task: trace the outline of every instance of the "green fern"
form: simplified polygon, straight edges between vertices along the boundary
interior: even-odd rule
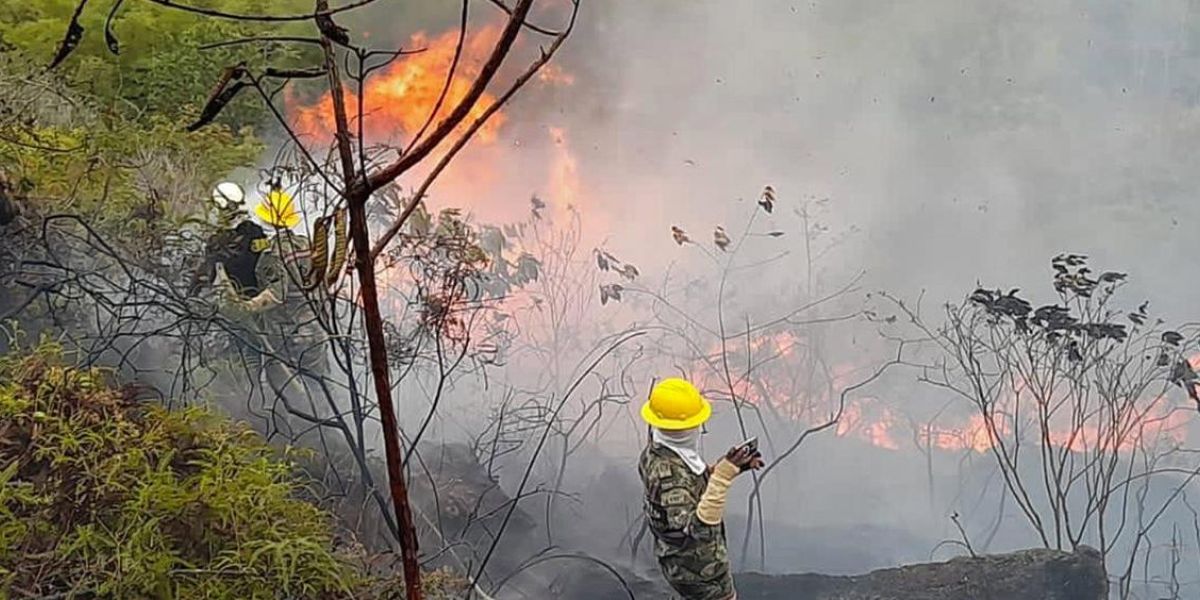
[[[0,584],[37,595],[76,593],[105,598],[349,598],[365,579],[334,551],[331,518],[314,505],[298,500],[293,465],[253,433],[201,408],[173,412],[135,402],[109,383],[104,371],[67,368],[57,347],[45,346],[28,356],[0,358]]]

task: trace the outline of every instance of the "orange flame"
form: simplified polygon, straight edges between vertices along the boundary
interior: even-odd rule
[[[457,28],[434,36],[423,32],[412,35],[405,48],[421,51],[401,57],[367,79],[364,91],[348,88],[344,91],[352,136],[358,134],[360,124],[366,144],[408,145],[416,135],[426,136],[466,97],[503,30],[502,21],[468,29],[450,84],[446,80],[454,61],[459,35]],[[528,211],[524,202],[480,202],[481,192],[486,191],[491,199],[538,194],[556,211],[572,206],[578,208],[586,198],[580,169],[565,127],[549,127],[545,143],[521,137],[521,130],[509,126],[513,118],[506,108],[493,113],[471,141],[470,145],[439,178],[435,189],[430,191],[432,205],[458,207],[488,222],[511,220]],[[293,94],[285,98],[292,129],[310,144],[332,143],[335,128],[332,95],[328,92],[311,102]],[[572,86],[575,77],[553,61],[541,67],[535,81],[539,87]],[[459,135],[498,101],[493,93],[484,92],[454,133]],[[520,168],[520,164],[536,164],[541,176],[531,178],[529,169]],[[511,81],[514,73],[501,71],[495,81]],[[589,220],[589,229],[598,230],[601,224],[593,214]],[[428,172],[426,165],[414,170],[418,178]],[[520,67],[527,63],[512,59],[506,65]],[[360,95],[363,103],[361,125],[358,121]],[[507,127],[513,139],[501,141]]]
[[[433,38],[422,32],[412,35],[407,47],[420,52],[401,57],[384,69],[367,80],[363,111],[364,137],[371,141],[394,142],[397,135],[414,136],[424,128],[445,87],[446,94],[429,127],[433,128],[466,96],[500,34],[502,28],[497,24],[489,24],[476,31],[468,31],[454,76],[446,88],[446,77],[453,63],[459,35],[458,31],[449,31]],[[334,133],[332,95],[327,92],[314,104],[304,106],[289,97],[289,111],[293,120],[293,128],[301,135],[329,138]],[[477,133],[479,142],[490,143],[496,141],[497,131],[508,117],[497,111]],[[481,116],[497,98],[486,91],[469,112],[462,126],[466,126]],[[348,88],[345,92],[347,110],[352,120],[357,118],[359,97]],[[351,130],[358,131],[357,121],[351,123]]]
[[[986,416],[977,412],[961,417],[943,416],[930,423],[913,422],[884,401],[876,398],[848,398],[833,432],[837,438],[860,440],[883,450],[902,450],[908,443],[921,450],[987,453],[1002,442],[1011,453],[1015,445],[1043,444],[1036,415],[1028,414],[1033,401],[1016,402],[1017,398],[1031,393],[1027,385],[1017,381],[1007,398],[1001,400]],[[825,422],[837,412],[841,392],[857,380],[865,370],[846,363],[831,367],[831,387],[823,391],[808,390],[805,382],[790,381],[787,374],[797,372],[797,361],[803,358],[804,342],[795,332],[779,332],[727,343],[724,350],[732,356],[744,355],[747,349],[763,367],[751,380],[735,379],[732,390],[740,402],[745,402],[808,428]],[[1122,418],[1116,431],[1108,420],[1092,416],[1082,422],[1070,422],[1069,417],[1051,419],[1045,440],[1050,446],[1081,453],[1111,452],[1130,453],[1162,445],[1187,445],[1195,414],[1176,405],[1170,398],[1160,396],[1137,401],[1137,414]],[[728,397],[730,384],[711,367],[723,349],[719,345],[713,348],[708,361],[697,363],[695,371],[704,388]],[[1014,418],[1021,420],[1021,439],[1017,441]],[[1189,360],[1200,369],[1200,355]]]
[[[847,405],[837,425],[836,434],[839,437],[851,436],[867,442],[876,447],[889,450],[900,450],[900,445],[894,436],[895,419],[890,409],[882,407],[877,414],[869,417],[864,416],[864,408],[862,403],[855,402]]]

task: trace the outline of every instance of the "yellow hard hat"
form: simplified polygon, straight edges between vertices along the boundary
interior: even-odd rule
[[[255,208],[256,215],[266,223],[273,226],[291,229],[300,223],[301,218],[295,209],[292,197],[280,188],[273,188],[267,195]]]
[[[642,406],[641,413],[644,420],[654,427],[665,430],[683,430],[698,427],[709,419],[712,409],[708,401],[703,398],[697,388],[686,380],[678,378],[667,378],[655,385],[647,402]]]

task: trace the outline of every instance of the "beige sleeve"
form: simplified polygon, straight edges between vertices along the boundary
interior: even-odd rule
[[[714,467],[705,490],[697,506],[696,511],[699,520],[708,525],[717,525],[722,522],[728,490],[734,478],[740,473],[740,468],[723,458]]]
[[[246,309],[251,312],[260,312],[264,310],[275,306],[281,304],[280,300],[277,298],[272,289],[269,288],[264,290],[254,297],[245,302]]]

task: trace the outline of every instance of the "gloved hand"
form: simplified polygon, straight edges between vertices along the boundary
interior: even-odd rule
[[[698,519],[705,524],[714,526],[721,523],[729,487],[736,476],[746,470],[757,469],[763,467],[763,461],[759,452],[746,448],[733,447],[711,470],[708,483],[696,510]]]
[[[241,300],[234,285],[228,276],[223,264],[218,262],[215,266],[215,275],[213,283],[214,288],[218,291],[222,304],[233,303]]]
[[[731,463],[738,468],[740,473],[750,470],[756,470],[762,468],[764,464],[761,454],[758,450],[752,450],[746,447],[733,447],[727,453],[723,459]]]

